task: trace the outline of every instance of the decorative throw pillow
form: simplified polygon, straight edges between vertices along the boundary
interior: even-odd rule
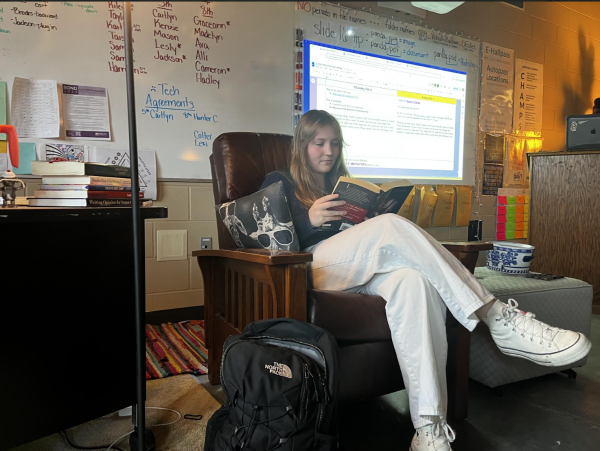
[[[283,183],[279,181],[251,195],[215,206],[225,226],[229,231],[234,241],[239,248],[260,248],[276,250],[299,251],[299,241],[294,227],[283,187]]]

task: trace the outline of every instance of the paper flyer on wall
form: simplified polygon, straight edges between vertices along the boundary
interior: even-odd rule
[[[515,133],[525,133],[529,136],[533,135],[541,137],[542,123],[543,76],[543,65],[533,62],[517,58],[515,64],[515,71],[514,116],[513,125]]]
[[[529,175],[527,158],[526,157],[527,153],[535,153],[541,151],[543,139],[534,137],[521,137],[509,136],[506,140],[506,153],[504,177],[504,187],[510,187],[529,186]]]
[[[481,97],[480,118],[479,122],[481,131],[493,133],[510,134],[512,131],[513,109],[514,50],[486,43],[482,43],[481,49],[482,57],[482,76]]]
[[[486,195],[497,196],[498,189],[502,187],[503,179],[503,174],[504,168],[502,165],[490,164],[485,164],[483,171],[483,178],[482,195]]]
[[[110,124],[107,91],[107,89],[102,87],[97,87],[63,84],[62,89],[63,117],[65,133],[67,138],[79,138],[93,140],[110,140]]]
[[[0,81],[0,124],[5,125],[7,124],[7,85],[6,81]],[[6,140],[7,138],[6,133],[0,133],[0,140]]]
[[[70,161],[76,161],[83,162],[88,161],[89,146],[83,145],[77,145],[61,143],[42,143],[40,146],[40,160],[49,161],[56,158],[61,158]]]
[[[140,191],[144,191],[144,198],[157,200],[157,176],[156,153],[154,150],[138,150],[138,167],[140,187]],[[122,166],[131,167],[129,149],[108,147],[92,147],[89,153],[89,161],[106,164],[113,164]]]
[[[21,138],[35,137],[40,138],[54,138],[59,137],[60,127],[60,115],[56,80],[39,80],[14,77],[12,91],[11,120],[16,129],[17,135]]]
[[[503,164],[504,162],[504,135],[498,135],[486,134],[484,138],[484,163]]]

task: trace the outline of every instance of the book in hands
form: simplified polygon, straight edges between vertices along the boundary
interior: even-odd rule
[[[341,176],[337,183],[332,194],[340,194],[336,201],[344,200],[347,204],[329,209],[331,210],[347,211],[346,215],[340,220],[325,223],[318,229],[322,231],[340,231],[351,227],[367,219],[387,213],[397,213],[400,209],[412,190],[413,186],[409,181],[401,180],[385,183],[380,186],[363,180]]]

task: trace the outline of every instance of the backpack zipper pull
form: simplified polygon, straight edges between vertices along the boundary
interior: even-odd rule
[[[302,385],[300,404],[300,408],[298,416],[299,421],[304,421],[306,413],[308,401],[308,388],[309,370],[307,365],[303,363],[303,368],[304,370],[303,375],[304,377]]]
[[[315,378],[312,373],[308,370],[310,376],[312,380],[314,389],[315,391],[315,395],[317,403],[319,403],[321,402],[321,398],[319,392],[317,383]]]
[[[329,402],[329,395],[326,380],[325,381],[324,377],[320,377],[323,390],[324,398],[324,402],[327,403]]]

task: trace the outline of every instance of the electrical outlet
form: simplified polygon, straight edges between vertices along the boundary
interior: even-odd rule
[[[212,237],[202,237],[200,241],[200,248],[204,250],[211,249],[212,249]]]
[[[471,220],[470,222],[469,220],[468,233],[468,241],[481,241],[482,237],[482,220]]]

